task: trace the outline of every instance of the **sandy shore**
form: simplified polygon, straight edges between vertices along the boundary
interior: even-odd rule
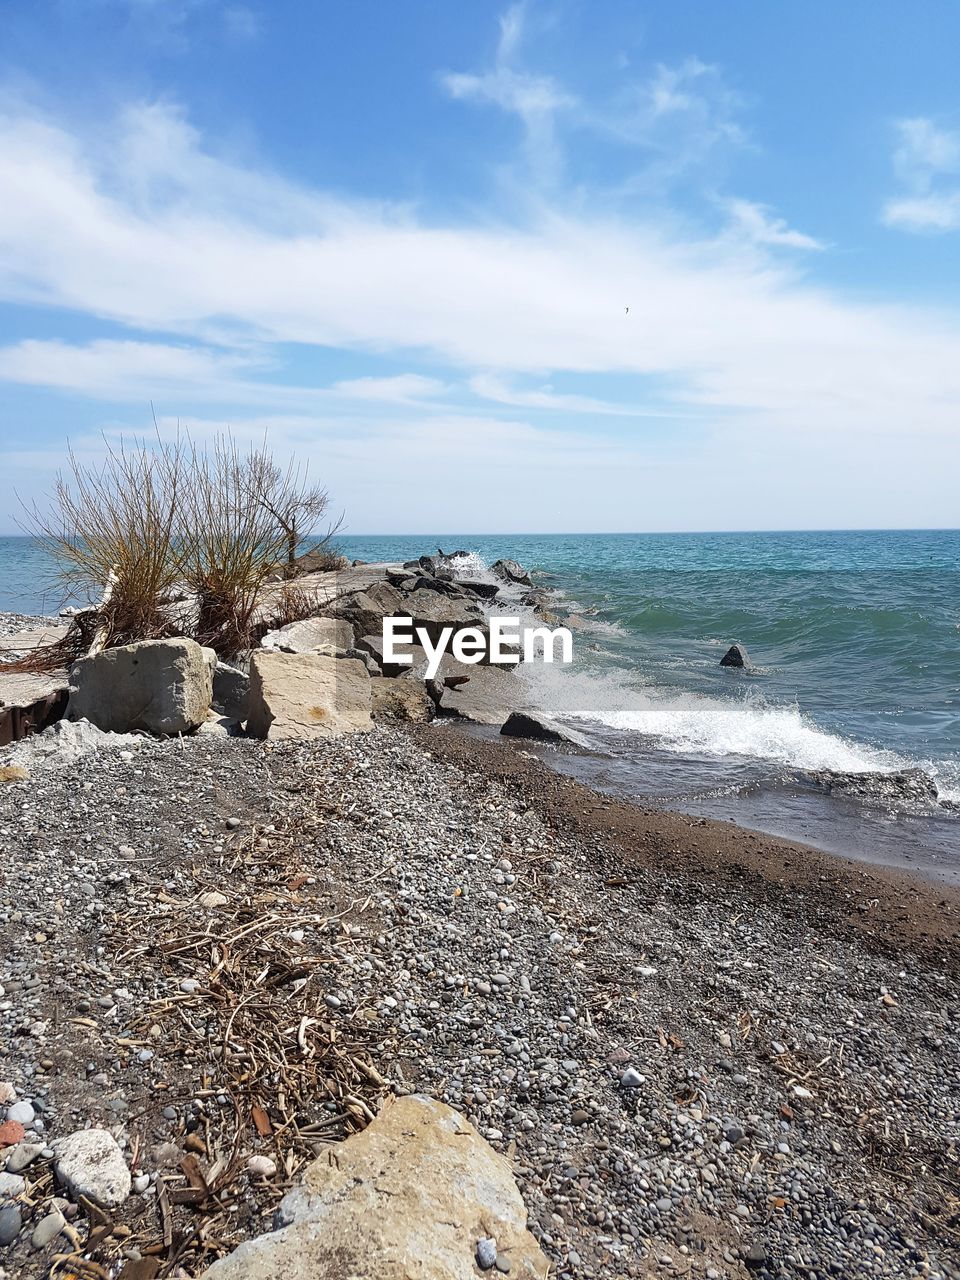
[[[464,1111],[496,1148],[511,1156],[533,1229],[561,1276],[957,1276],[957,898],[941,890],[721,824],[634,809],[554,774],[519,745],[486,744],[446,726],[409,732],[386,730],[311,746],[199,738],[96,753],[64,769],[54,759],[0,788],[0,831],[5,847],[0,925],[4,1077],[35,1113],[20,1144],[19,1230],[0,1256],[9,1277],[46,1277],[54,1254],[82,1253],[115,1270],[122,1259],[158,1258],[166,1275],[192,1276],[243,1238],[269,1228],[273,1207],[307,1160],[364,1123],[385,1092],[424,1091]],[[134,1176],[134,1192],[87,1248],[92,1223],[55,1183],[47,1143],[92,1121],[116,1133]],[[38,1224],[61,1212],[64,1231],[39,1250],[29,1244]]]

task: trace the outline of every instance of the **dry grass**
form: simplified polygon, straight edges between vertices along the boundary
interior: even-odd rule
[[[98,621],[103,625],[107,646],[169,634],[169,622],[162,603],[174,590],[180,576],[181,502],[188,480],[185,451],[180,440],[170,444],[159,442],[150,450],[143,444],[107,444],[106,458],[98,467],[83,462],[71,450],[67,473],[57,477],[52,514],[46,515],[35,506],[27,517],[31,529],[44,543],[59,567],[59,577],[68,599],[100,602],[107,582],[113,584],[109,603],[101,609]]]
[[[293,462],[285,472],[274,463],[265,445],[241,451],[229,432],[218,436],[205,449],[195,445],[184,431],[172,442],[108,443],[105,460],[97,467],[83,462],[71,451],[67,471],[58,476],[50,515],[35,507],[27,513],[26,529],[43,541],[59,566],[59,578],[68,598],[94,604],[95,614],[82,614],[64,642],[29,655],[17,668],[39,672],[68,664],[83,653],[95,633],[104,647],[186,633],[228,658],[250,647],[256,628],[255,617],[264,586],[280,567],[285,577],[296,575],[298,554],[311,540],[310,531],[328,508],[326,491],[307,482],[306,473]],[[311,551],[332,567],[341,567],[343,558],[326,546],[331,528]],[[191,599],[189,623],[171,611],[170,603],[186,591]],[[290,596],[287,620],[310,615]],[[108,602],[102,598],[107,583],[111,588]]]

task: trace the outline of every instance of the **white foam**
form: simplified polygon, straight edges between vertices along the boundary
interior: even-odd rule
[[[679,753],[718,757],[738,755],[768,760],[802,770],[826,769],[849,772],[891,771],[916,764],[896,754],[846,739],[818,727],[794,705],[769,704],[757,693],[741,699],[722,699],[699,694],[649,688],[631,682],[630,673],[612,669],[600,676],[569,669],[538,665],[521,668],[520,677],[528,682],[531,699],[557,717],[592,721],[654,739],[659,748]]]

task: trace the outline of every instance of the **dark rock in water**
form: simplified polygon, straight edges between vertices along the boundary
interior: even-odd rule
[[[459,579],[456,584],[465,592],[483,599],[492,599],[498,594],[500,589],[496,584],[480,580],[464,579]]]
[[[450,561],[469,558],[470,553],[465,550],[460,549],[451,553],[447,553],[438,547],[438,554],[442,560]]]
[[[753,667],[745,647],[735,642],[728,650],[720,660],[720,666],[737,668],[752,671]]]
[[[588,746],[587,740],[581,735],[560,725],[551,718],[531,709],[522,709],[511,712],[500,731],[502,736],[526,738],[544,741],[565,742],[584,747]]]
[[[412,588],[406,590],[427,590],[454,597],[464,595],[460,585],[454,580],[450,578],[420,574],[415,580]]]
[[[524,567],[514,560],[510,559],[499,559],[491,567],[491,571],[498,577],[505,581],[526,586],[533,586],[528,572]]]
[[[826,770],[812,771],[808,776],[828,794],[844,795],[865,800],[885,803],[898,802],[939,802],[937,787],[933,779],[921,769],[915,768],[888,773],[872,772],[855,773]]]

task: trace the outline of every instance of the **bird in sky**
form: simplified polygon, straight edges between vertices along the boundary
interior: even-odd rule
[[[629,306],[626,306],[625,310],[625,314],[629,314]]]

